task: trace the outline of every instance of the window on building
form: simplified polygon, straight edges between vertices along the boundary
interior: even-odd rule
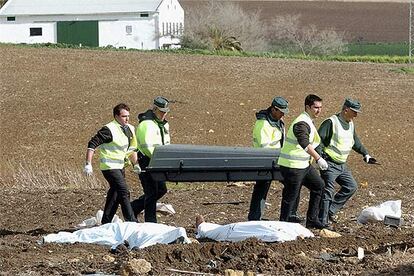
[[[37,28],[30,28],[30,36],[42,36],[42,28],[41,28],[35,27]]]
[[[165,33],[165,24],[163,21],[162,26],[162,34],[164,37]]]
[[[149,17],[149,13],[140,13],[140,17]]]
[[[168,25],[169,25],[168,28],[168,34],[171,34],[172,30],[171,22],[169,22]]]
[[[15,17],[14,16],[12,17],[7,17],[7,21],[15,21]]]
[[[172,23],[172,34],[175,35],[175,23]]]
[[[126,33],[127,35],[131,35],[132,33],[132,26],[130,25],[126,25]]]

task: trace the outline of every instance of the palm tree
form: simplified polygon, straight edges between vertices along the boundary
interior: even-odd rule
[[[211,41],[212,47],[215,50],[221,50],[238,51],[242,51],[241,43],[238,41],[236,37],[232,36],[226,36],[225,31],[214,26],[209,28],[209,34],[208,34]]]

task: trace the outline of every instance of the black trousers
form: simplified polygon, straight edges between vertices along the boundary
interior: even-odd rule
[[[256,183],[254,186],[250,204],[250,207],[248,217],[248,221],[255,221],[262,220],[265,209],[265,205],[269,189],[271,185],[272,181],[256,181]],[[300,199],[298,195],[294,208],[294,211],[298,209]],[[289,216],[294,216],[294,219],[298,219],[299,215],[295,212]],[[290,218],[287,220],[290,221]]]
[[[301,187],[304,186],[310,190],[310,196],[307,214],[307,223],[312,223],[318,221],[318,215],[320,207],[321,197],[324,186],[324,181],[313,166],[303,169],[296,169],[280,166],[281,173],[284,179],[283,183],[284,185],[282,196],[280,219],[282,221],[289,221],[289,217],[296,214],[298,204],[297,203],[300,196]]]
[[[157,222],[156,211],[156,205],[157,201],[161,198],[167,193],[167,189],[165,181],[154,181],[149,172],[142,172],[139,176],[140,181],[144,192],[144,194],[137,199],[131,202],[131,204],[135,217],[144,210],[145,211],[144,216],[145,222]],[[139,155],[139,162],[142,169],[145,169],[148,165],[150,160],[147,156]]]
[[[130,194],[128,186],[125,180],[125,173],[123,169],[112,169],[110,170],[103,170],[102,172],[104,177],[108,182],[110,187],[108,191],[102,219],[102,224],[109,223],[111,222],[117,210],[120,203],[123,216],[125,221],[137,222],[136,218],[134,215],[130,202]]]
[[[266,199],[267,197],[268,192],[271,185],[271,181],[256,181],[256,183],[254,186],[250,204],[250,207],[248,216],[248,220],[250,221],[254,221],[261,220],[264,212]]]

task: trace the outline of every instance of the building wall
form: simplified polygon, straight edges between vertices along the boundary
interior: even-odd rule
[[[123,48],[150,49],[157,49],[157,43],[155,35],[155,21],[153,18],[149,20],[134,20],[112,21],[99,21],[99,44],[101,47],[110,45],[118,48],[122,47]]]
[[[49,23],[10,23],[0,24],[0,42],[9,43],[26,43],[30,44],[39,43],[56,43],[56,22],[51,22]],[[30,28],[42,28],[42,35],[30,35]]]
[[[184,26],[184,11],[183,9],[177,0],[164,0],[158,9],[159,14],[158,18],[159,18],[158,28],[159,42],[160,47],[167,46],[174,46],[174,44],[179,44],[181,35],[183,34]]]
[[[148,16],[143,18],[140,12],[135,14],[90,15],[71,15],[49,16],[16,16],[15,21],[7,21],[6,17],[0,18],[0,42],[13,43],[57,43],[56,25],[56,21],[88,21],[95,20],[99,21],[99,46],[109,46],[142,49],[156,49],[159,47],[156,29],[158,13],[142,13]],[[30,36],[30,28],[42,28],[42,36]]]

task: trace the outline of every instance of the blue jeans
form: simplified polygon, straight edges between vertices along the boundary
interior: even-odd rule
[[[321,206],[321,210],[319,216],[322,223],[327,224],[328,222],[328,216],[332,216],[336,214],[339,210],[343,208],[348,199],[356,192],[357,188],[357,184],[351,173],[348,169],[346,163],[342,164],[338,164],[328,160],[328,169],[324,171],[321,171],[321,176],[325,183],[325,187],[323,192]],[[340,189],[337,193],[335,190],[335,182],[340,185]]]

